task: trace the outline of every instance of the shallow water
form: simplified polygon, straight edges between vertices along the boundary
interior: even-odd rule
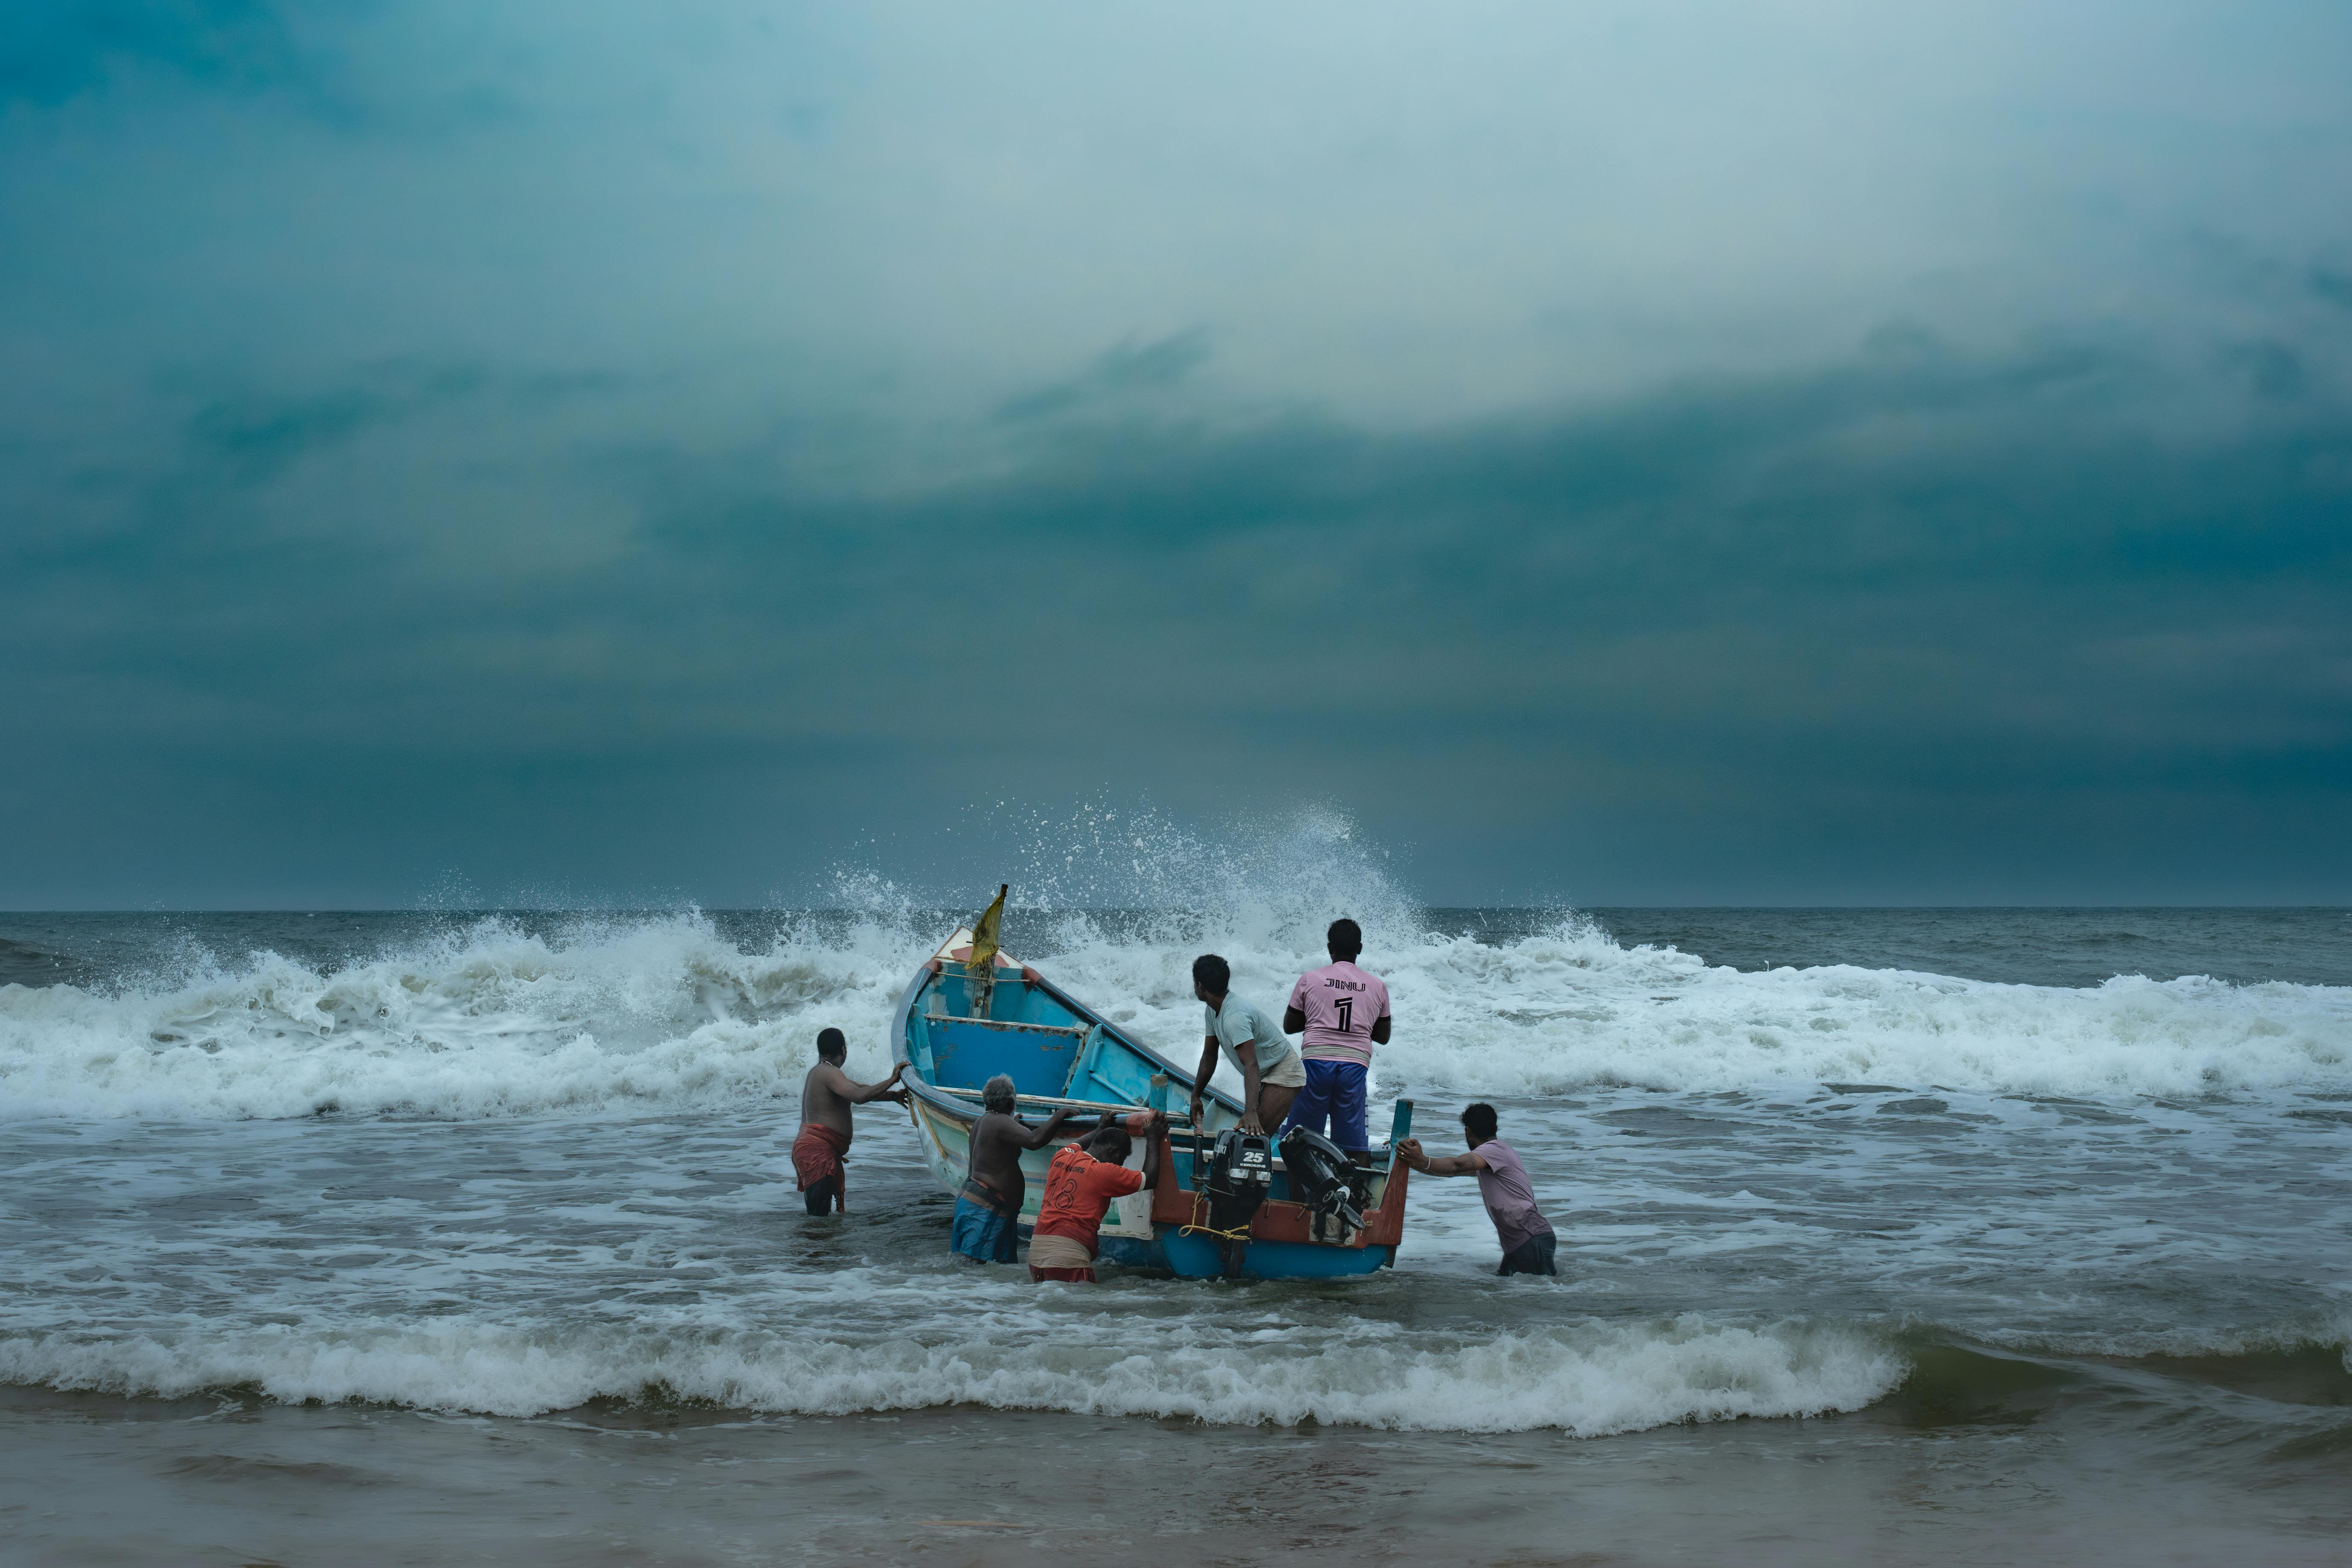
[[[929,915],[10,918],[0,936],[80,967],[79,983],[0,989],[0,1228],[12,1264],[0,1292],[0,1519],[27,1561],[994,1561],[1177,1532],[1201,1561],[1810,1561],[2340,1560],[2352,1474],[2351,994],[2336,984],[2341,911],[1615,911],[1605,924],[1515,911],[1440,911],[1368,922],[1400,1019],[1378,1078],[1441,1146],[1465,1098],[1493,1099],[1562,1237],[1559,1280],[1500,1279],[1474,1183],[1416,1179],[1399,1268],[1360,1282],[1227,1284],[1114,1275],[1091,1291],[950,1263],[946,1215],[898,1113],[863,1116],[845,1222],[801,1215],[785,1154],[810,1037],[825,1022],[850,1031],[853,1072],[877,1069],[889,1001],[936,931]],[[1301,932],[1251,917],[1027,915],[1013,940],[1070,988],[1179,1054],[1199,1033],[1182,968],[1213,945],[1267,1005],[1311,954]],[[2077,986],[2014,979],[2126,938],[2179,962]]]

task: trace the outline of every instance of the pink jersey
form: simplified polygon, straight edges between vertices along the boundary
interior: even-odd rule
[[[1369,1065],[1372,1046],[1371,1030],[1375,1021],[1391,1016],[1390,999],[1383,981],[1344,960],[1304,974],[1294,988],[1288,1005],[1302,1012],[1306,1021],[1301,1054],[1304,1058],[1349,1061]]]

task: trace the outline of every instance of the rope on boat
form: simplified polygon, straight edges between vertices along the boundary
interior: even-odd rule
[[[1181,1236],[1202,1234],[1230,1241],[1245,1241],[1251,1239],[1248,1225],[1233,1230],[1222,1230],[1209,1226],[1189,1224],[1180,1227],[1178,1234]]]

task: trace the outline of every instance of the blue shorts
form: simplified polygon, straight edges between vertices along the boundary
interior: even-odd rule
[[[950,1247],[956,1253],[981,1262],[1013,1263],[1017,1259],[1017,1218],[959,1194],[954,1212]]]
[[[1367,1147],[1366,1111],[1368,1068],[1363,1063],[1310,1058],[1303,1062],[1306,1080],[1279,1131],[1300,1125],[1327,1137],[1345,1150],[1361,1150]]]

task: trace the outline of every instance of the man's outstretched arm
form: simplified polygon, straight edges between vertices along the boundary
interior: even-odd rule
[[[1396,1144],[1397,1152],[1412,1169],[1423,1173],[1444,1176],[1473,1173],[1486,1169],[1486,1162],[1475,1152],[1453,1156],[1428,1156],[1418,1140],[1408,1138]]]
[[[837,1068],[830,1069],[835,1082],[830,1086],[847,1101],[856,1104],[868,1103],[883,1098],[891,1092],[904,1070],[906,1063],[896,1063],[885,1079],[871,1085],[861,1085],[851,1079]]]
[[[1012,1141],[1024,1150],[1035,1150],[1049,1142],[1062,1128],[1067,1117],[1067,1108],[1057,1108],[1045,1122],[1034,1126],[1015,1121],[1020,1131],[1012,1135]]]

